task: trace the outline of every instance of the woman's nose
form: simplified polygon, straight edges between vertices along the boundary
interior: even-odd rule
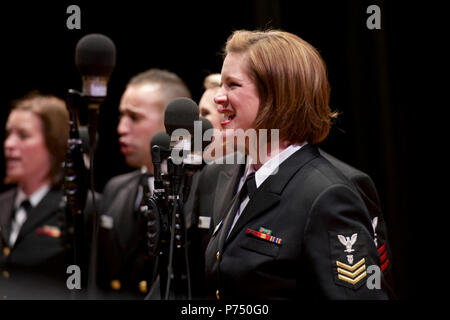
[[[223,90],[222,89],[222,88],[218,90],[218,91],[214,97],[214,101],[217,105],[221,105],[223,106],[227,104],[227,96]]]

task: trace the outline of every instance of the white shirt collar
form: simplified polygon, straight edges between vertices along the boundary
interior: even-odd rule
[[[17,210],[22,203],[25,199],[29,200],[32,207],[36,207],[48,192],[50,189],[50,184],[46,184],[42,186],[32,194],[29,196],[26,195],[20,187],[18,190],[18,192],[16,196],[15,203],[15,207]]]
[[[276,174],[280,165],[292,155],[308,143],[306,142],[300,145],[291,145],[279,153],[273,156],[262,166],[256,171],[255,176],[255,180],[257,188],[270,176]],[[244,178],[243,182],[250,173],[255,171],[252,165],[252,161],[247,161],[243,178]],[[246,160],[251,160],[250,158]]]

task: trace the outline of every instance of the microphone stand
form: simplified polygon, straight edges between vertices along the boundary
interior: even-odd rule
[[[147,223],[145,232],[147,241],[147,252],[149,256],[153,261],[153,275],[150,283],[152,284],[146,299],[150,299],[156,295],[162,298],[166,296],[166,287],[169,277],[167,270],[169,255],[169,242],[170,236],[169,219],[169,205],[163,180],[161,166],[162,158],[161,154],[167,150],[161,150],[159,145],[155,145],[151,148],[153,167],[154,165],[154,193],[149,197],[143,198],[143,204],[140,209],[146,219]],[[156,282],[159,275],[159,284],[160,292],[156,294],[157,287]]]
[[[66,98],[66,103],[70,117],[70,132],[64,167],[64,181],[63,188],[64,196],[60,204],[60,210],[65,212],[63,232],[62,240],[64,247],[70,249],[72,264],[80,267],[81,287],[82,293],[86,293],[89,279],[95,285],[96,273],[96,256],[95,249],[97,246],[98,224],[98,215],[95,198],[93,165],[98,123],[99,106],[103,101],[105,97],[91,97],[72,89],[69,89]],[[89,173],[84,164],[82,145],[82,140],[80,139],[78,127],[79,119],[78,115],[81,108],[86,106],[86,103],[88,107],[89,135],[89,154],[90,162]],[[88,189],[90,183],[92,195],[93,215],[92,252],[90,254],[87,242],[84,210],[86,205]],[[92,261],[92,270],[89,270],[89,255]],[[88,178],[88,172],[90,177],[90,182]]]
[[[89,156],[90,168],[89,172],[90,188],[92,196],[92,205],[93,211],[91,244],[90,261],[90,271],[87,267],[85,274],[90,274],[89,279],[89,285],[91,288],[92,293],[95,297],[96,292],[97,264],[97,255],[99,227],[99,214],[96,202],[94,178],[94,158],[96,142],[96,136],[98,129],[98,122],[100,105],[105,101],[105,96],[94,96],[83,93],[84,100],[88,107],[88,122],[89,144]],[[85,88],[83,88],[83,92],[90,92],[92,91]],[[83,87],[89,82],[83,82]],[[105,86],[107,86],[103,83],[101,84]],[[85,284],[88,284],[87,280]]]
[[[171,220],[172,218],[171,238],[168,271],[173,274],[173,292],[176,298],[179,297],[191,299],[191,294],[190,279],[188,259],[187,236],[185,224],[185,218],[183,212],[183,194],[184,168],[183,163],[177,164],[170,157],[168,161],[168,170],[172,179],[172,195],[170,196],[172,213]],[[170,280],[167,284],[166,297],[170,288]],[[182,152],[181,148],[178,152]]]
[[[185,224],[185,219],[183,213],[183,196],[182,191],[184,172],[183,164],[175,164],[170,156],[167,161],[168,169],[168,173],[166,181],[162,178],[161,169],[161,148],[156,145],[152,147],[152,160],[154,165],[155,181],[155,191],[152,197],[147,200],[147,205],[144,209],[147,217],[147,243],[149,255],[154,258],[155,264],[154,280],[159,274],[159,281],[160,295],[161,299],[169,300],[172,293],[176,298],[180,296],[191,300],[191,294],[189,270]],[[146,298],[150,299],[156,295],[157,285],[153,280],[152,288]],[[183,283],[187,281],[187,286]]]
[[[87,285],[87,261],[88,251],[86,243],[84,215],[83,211],[86,203],[87,193],[87,183],[86,179],[87,173],[82,156],[82,142],[79,136],[78,125],[78,113],[82,99],[82,94],[76,90],[69,89],[66,98],[66,103],[70,117],[70,131],[68,145],[64,167],[64,179],[63,186],[64,196],[60,204],[60,210],[65,212],[65,222],[62,231],[62,236],[63,246],[69,249],[72,253],[73,264],[79,267],[81,271],[81,289],[84,290]]]

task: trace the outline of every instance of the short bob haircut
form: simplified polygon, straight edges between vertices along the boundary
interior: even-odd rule
[[[246,54],[247,64],[247,72],[257,86],[261,103],[255,123],[255,129],[279,129],[279,135],[280,141],[288,141],[293,144],[307,142],[311,144],[317,144],[326,138],[330,130],[332,119],[337,117],[337,113],[331,112],[329,105],[330,90],[325,63],[316,49],[301,38],[293,34],[279,30],[255,31],[237,30],[228,38],[224,52],[225,57],[228,53],[239,53]]]
[[[29,111],[36,115],[41,120],[46,147],[50,155],[51,163],[50,170],[48,174],[52,181],[53,186],[62,183],[62,164],[66,156],[69,134],[69,114],[64,101],[56,96],[50,95],[43,95],[34,91],[13,102],[11,112],[16,110]]]

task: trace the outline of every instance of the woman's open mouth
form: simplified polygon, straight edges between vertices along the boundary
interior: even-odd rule
[[[221,126],[225,126],[231,123],[235,117],[236,115],[236,114],[232,112],[223,112],[223,118],[221,122]]]

